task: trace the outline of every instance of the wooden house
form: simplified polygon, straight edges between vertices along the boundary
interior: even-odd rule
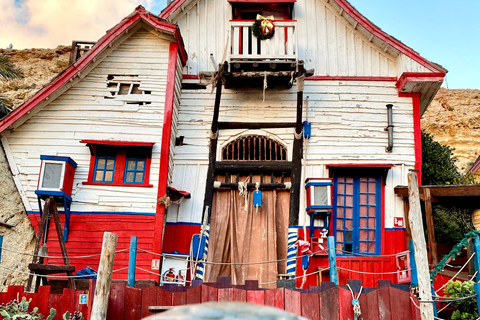
[[[234,283],[241,284],[246,280],[258,280],[263,287],[273,286],[278,277],[296,277],[299,288],[306,274],[304,287],[328,280],[325,236],[335,236],[340,283],[359,278],[365,286],[373,286],[379,278],[402,282],[395,255],[407,250],[403,201],[394,194],[395,185],[406,185],[408,170],[422,170],[420,118],[442,83],[446,70],[426,59],[370,22],[345,0],[254,1],[244,0],[175,0],[157,17],[140,7],[113,28],[86,53],[48,85],[0,122],[1,139],[16,183],[33,224],[38,226],[41,192],[44,161],[73,161],[76,165],[69,202],[64,204],[68,226],[67,248],[73,256],[100,252],[102,231],[116,232],[120,238],[119,249],[128,248],[129,236],[139,236],[137,264],[146,271],[138,271],[137,279],[159,279],[149,272],[167,274],[169,267],[184,271],[183,277],[214,281],[217,276],[231,276]],[[312,255],[307,266],[295,244],[299,238],[307,242]],[[114,269],[125,267],[129,259],[124,251],[116,256]],[[76,267],[94,266],[99,257],[80,259]],[[208,245],[197,245],[194,234],[207,235]],[[125,278],[126,271],[118,271],[114,277]],[[159,253],[163,254],[160,271],[158,265]],[[197,260],[206,254],[206,263]]]

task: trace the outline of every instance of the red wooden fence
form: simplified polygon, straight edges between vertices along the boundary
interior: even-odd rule
[[[238,301],[273,306],[304,317],[315,320],[354,319],[351,293],[349,289],[341,286],[326,285],[322,287],[311,287],[307,290],[293,290],[282,288],[267,290],[261,289],[256,286],[256,281],[250,281],[245,286],[233,287],[228,282],[220,280],[215,284],[205,284],[197,283],[196,287],[183,287],[172,285],[161,287],[134,288],[126,286],[126,283],[112,283],[107,314],[107,320],[138,320],[153,313],[148,310],[148,306],[176,306],[213,301]],[[378,289],[364,288],[359,298],[362,314],[361,318],[367,319],[398,320],[420,320],[420,312],[410,299],[410,293],[392,286],[384,286]],[[23,286],[10,286],[7,292],[0,293],[0,304],[25,296],[27,299],[32,298],[31,308],[37,306],[43,315],[47,315],[52,307],[58,311],[55,319],[61,319],[61,315],[67,311],[81,311],[87,320],[92,303],[95,281],[91,280],[88,292],[64,289],[63,294],[50,294],[50,286],[41,286],[38,293],[23,293]],[[88,304],[79,306],[79,294],[90,292]]]

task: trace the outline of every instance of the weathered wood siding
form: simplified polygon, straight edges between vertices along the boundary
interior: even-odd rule
[[[329,177],[325,165],[343,163],[392,164],[396,165],[388,174],[385,198],[387,204],[385,209],[386,227],[393,227],[393,216],[403,216],[403,207],[401,202],[393,193],[394,186],[404,183],[408,169],[414,167],[414,142],[412,114],[413,110],[411,98],[399,98],[393,82],[343,81],[306,81],[304,96],[308,97],[308,119],[312,124],[312,136],[308,143],[306,171],[306,177]],[[192,199],[186,200],[179,205],[170,207],[167,216],[167,222],[182,221],[200,223],[208,161],[208,140],[214,102],[214,94],[208,86],[206,90],[183,90],[178,122],[178,136],[184,136],[184,145],[175,147],[175,165],[173,179],[173,186],[192,192]],[[223,91],[220,109],[219,121],[282,122],[295,122],[296,93],[295,88],[289,89],[267,89],[266,101],[262,103],[262,89],[243,88],[237,91],[231,89]],[[270,136],[287,146],[289,158],[291,161],[294,128],[282,129],[248,130],[220,130],[217,160],[220,160],[220,151],[223,146],[243,134],[257,134]],[[384,129],[387,125],[387,103],[394,104],[393,113],[394,127],[394,145],[392,154],[385,152],[388,136]],[[303,214],[300,220],[303,225]],[[305,110],[304,120],[307,115]]]
[[[72,211],[93,212],[123,212],[154,213],[156,201],[166,82],[169,51],[169,42],[161,39],[144,29],[140,29],[121,44],[98,64],[83,80],[56,99],[5,138],[19,172],[20,180],[31,208],[38,210],[37,200],[35,195],[40,167],[40,155],[50,155],[69,156],[78,163],[74,178]],[[101,186],[83,185],[82,182],[87,181],[90,161],[89,147],[78,142],[83,139],[137,141],[155,142],[153,148],[150,175],[151,188]],[[107,75],[137,75],[141,83],[140,89],[151,91],[151,94],[118,95],[113,99],[106,99],[110,94],[106,86]],[[135,101],[148,101],[152,104],[126,104]]]
[[[306,62],[306,69],[315,68],[315,75],[344,76],[384,76],[395,77],[405,71],[428,70],[412,60],[408,61],[403,58],[400,62],[398,51],[387,46],[376,38],[370,39],[369,35],[364,29],[360,30],[354,29],[355,21],[344,13],[340,14],[337,5],[333,5],[326,0],[297,1],[294,5],[294,17],[297,21],[296,31],[298,43],[298,57]],[[213,71],[213,65],[210,59],[212,53],[219,64],[224,56],[228,57],[229,47],[232,36],[228,20],[232,19],[231,4],[223,0],[196,0],[186,6],[185,10],[174,16],[172,22],[178,24],[181,30],[189,58],[185,72],[189,74],[197,74],[203,71]]]

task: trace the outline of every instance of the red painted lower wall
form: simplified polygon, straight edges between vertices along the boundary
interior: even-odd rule
[[[130,248],[130,236],[138,236],[137,244],[139,249],[152,251],[153,247],[154,229],[155,216],[142,215],[86,214],[72,214],[70,217],[70,229],[68,239],[66,245],[71,264],[75,266],[77,271],[88,266],[98,271],[103,236],[104,231],[115,233],[118,237],[117,246],[116,251]],[[52,220],[49,230],[47,242],[48,252],[48,256],[61,256],[61,252],[54,224]],[[158,256],[138,250],[137,255],[137,267],[151,271],[151,265],[152,259],[161,259]],[[128,249],[124,252],[116,253],[114,261],[114,270],[128,267],[129,255]],[[136,269],[136,280],[158,280],[158,276]],[[40,214],[28,214],[37,234],[39,229]],[[127,280],[128,270],[124,270],[113,273],[113,279]],[[45,263],[52,264],[63,264],[63,261],[59,259],[46,259]],[[98,256],[78,259],[73,258],[77,256],[94,255],[98,254]],[[61,225],[64,226],[64,215],[60,214]]]
[[[395,257],[390,257],[384,256],[398,253],[407,250],[406,233],[404,229],[386,229],[384,233],[384,239],[382,239],[382,256],[363,257],[341,256],[337,256],[338,277],[339,285],[345,285],[348,279],[361,280],[364,287],[376,287],[378,280],[389,280],[393,283],[397,283],[396,274],[378,275],[372,273],[383,273],[396,271]],[[328,256],[314,256],[310,258],[309,267],[305,274],[315,273],[319,268],[322,269],[329,267]],[[311,286],[319,286],[321,282],[329,282],[329,271],[325,269],[322,273],[321,281],[318,274],[309,275],[303,287],[305,289]],[[303,280],[302,276],[303,270],[301,267],[301,259],[297,259],[297,287],[301,286]],[[352,272],[340,269],[341,268],[364,272],[373,274],[368,274]],[[320,229],[314,231],[314,236],[319,237]],[[299,228],[299,236],[303,237],[303,230]],[[307,227],[307,242],[308,238],[309,229]],[[325,239],[325,248],[327,248],[327,243]],[[300,256],[301,252],[296,254]]]

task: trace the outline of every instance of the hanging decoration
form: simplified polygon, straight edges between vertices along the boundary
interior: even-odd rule
[[[453,259],[454,261],[456,257],[461,254],[462,249],[467,247],[470,243],[470,239],[480,235],[480,231],[474,230],[470,231],[465,236],[458,244],[454,246],[450,253],[444,256],[442,260],[436,265],[434,267],[430,274],[431,281],[435,281],[435,277],[439,272],[443,270],[449,258]]]
[[[275,31],[274,29],[275,27],[273,23],[274,19],[273,15],[265,17],[259,14],[257,14],[256,20],[252,26],[252,32],[254,36],[261,40],[271,39],[274,35]]]

